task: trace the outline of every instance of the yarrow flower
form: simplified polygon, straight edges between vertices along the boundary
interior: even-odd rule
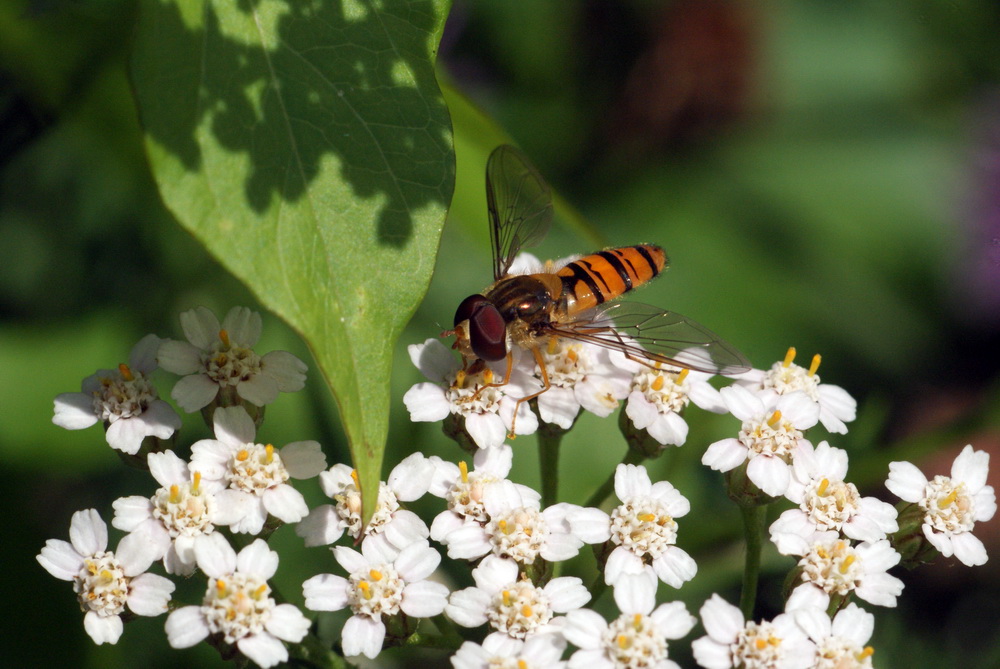
[[[512,426],[516,434],[525,435],[535,433],[539,421],[524,402],[519,405],[517,418],[514,422],[514,411],[519,398],[532,394],[534,382],[514,372],[506,385],[492,387],[488,385],[502,380],[505,373],[487,366],[480,374],[468,375],[455,356],[438,339],[428,339],[423,344],[407,346],[411,360],[430,382],[417,383],[406,392],[403,399],[413,422],[431,422],[443,420],[452,414],[464,417],[464,428],[479,448],[497,447],[503,444]]]
[[[194,546],[213,533],[220,517],[220,508],[215,495],[225,487],[218,481],[202,481],[199,472],[190,472],[187,464],[172,451],[161,453],[150,453],[147,458],[150,473],[161,486],[151,498],[135,496],[121,498],[112,503],[116,514],[111,524],[118,529],[128,532],[140,531],[146,533],[156,546],[155,560],[163,559],[167,574],[191,575],[196,567]]]
[[[72,430],[87,428],[100,421],[105,425],[107,443],[114,449],[130,455],[137,453],[144,439],[149,436],[168,440],[181,425],[181,419],[170,405],[159,398],[156,390],[148,377],[157,367],[156,354],[162,340],[151,333],[140,340],[131,351],[128,364],[122,364],[115,370],[100,370],[82,381],[80,393],[62,393],[55,398],[53,424]]]
[[[277,604],[270,595],[271,589],[267,582],[278,571],[278,553],[270,550],[262,539],[257,539],[237,554],[221,534],[217,533],[195,546],[198,566],[210,578],[201,606],[186,606],[172,612],[165,623],[168,642],[174,648],[189,648],[212,634],[217,634],[228,644],[236,646],[242,654],[262,667],[267,668],[288,660],[288,652],[281,640],[297,643],[304,639],[311,622],[292,604]]]
[[[180,314],[182,328],[188,341],[165,340],[159,347],[158,358],[162,369],[184,376],[176,384],[171,395],[186,412],[197,411],[209,405],[221,394],[221,406],[231,406],[243,400],[257,407],[272,403],[280,392],[294,392],[304,388],[306,365],[294,355],[285,351],[272,351],[260,357],[253,349],[261,334],[262,326],[260,314],[244,307],[232,307],[220,325],[216,315],[204,306]]]
[[[697,565],[690,555],[676,545],[678,525],[675,519],[687,515],[691,504],[669,482],[663,481],[653,484],[644,466],[618,464],[615,473],[615,491],[622,503],[610,513],[610,540],[616,546],[608,557],[605,569],[605,581],[610,585],[615,585],[623,574],[635,574],[648,570],[665,583],[676,588],[693,578],[697,572]]]
[[[741,386],[730,386],[721,390],[722,397],[731,413],[743,422],[738,438],[723,439],[710,445],[702,458],[702,463],[718,471],[727,472],[747,462],[746,476],[766,494],[775,497],[783,495],[787,489],[791,478],[790,469],[797,447],[805,441],[802,432],[816,424],[819,411],[818,406],[802,392],[761,398]]]
[[[679,669],[679,665],[668,659],[668,641],[682,638],[689,633],[697,621],[687,610],[682,602],[665,603],[655,608],[655,578],[646,582],[645,587],[626,594],[626,589],[615,589],[615,600],[622,614],[609,624],[596,612],[584,608],[567,613],[563,634],[569,641],[580,649],[572,655],[568,665],[572,669],[639,669],[649,667],[660,669]]]
[[[413,512],[401,507],[399,502],[415,501],[426,493],[433,474],[434,465],[420,453],[414,453],[403,460],[391,471],[387,482],[380,482],[376,508],[367,525],[362,525],[362,499],[356,471],[347,465],[339,464],[320,474],[320,484],[325,494],[334,500],[335,504],[316,507],[296,527],[296,533],[305,540],[305,546],[327,545],[337,541],[346,532],[353,540],[385,544],[397,551],[413,543],[427,538],[430,532],[423,520]]]
[[[953,463],[950,477],[938,475],[929,481],[916,466],[908,462],[892,462],[886,487],[903,501],[918,505],[923,512],[922,531],[927,540],[945,557],[953,555],[967,566],[977,566],[986,563],[988,558],[984,545],[972,532],[976,523],[990,520],[996,512],[995,488],[986,484],[989,465],[989,454],[984,451],[975,451],[971,445],[967,445]]]
[[[451,658],[452,666],[456,669],[564,669],[566,662],[560,660],[567,643],[560,635],[548,634],[530,637],[526,640],[515,639],[502,635],[490,635],[481,645],[471,641],[465,641]]]
[[[700,613],[707,635],[693,641],[692,648],[695,659],[699,665],[708,669],[805,669],[814,665],[816,648],[790,614],[784,613],[769,622],[745,621],[740,610],[714,594],[702,607]]]
[[[82,610],[85,611],[84,628],[96,644],[117,643],[123,631],[122,615],[127,607],[135,615],[155,616],[166,612],[174,584],[166,578],[145,572],[155,559],[155,548],[147,536],[141,533],[129,534],[121,540],[116,551],[107,551],[107,526],[94,508],[73,513],[70,529],[70,542],[59,540],[48,540],[36,559],[49,573],[59,579],[72,582]]]
[[[475,559],[492,552],[495,556],[508,557],[523,565],[530,565],[539,557],[550,562],[563,561],[575,556],[584,543],[598,543],[608,539],[606,515],[598,509],[587,509],[567,503],[554,504],[542,511],[536,494],[523,495],[520,488],[506,479],[483,491],[483,505],[489,519],[485,524],[466,523],[448,533],[448,556],[454,559]]]
[[[842,539],[834,532],[826,532],[816,539],[798,563],[800,587],[815,587],[832,596],[846,597],[852,593],[872,604],[890,607],[896,607],[896,599],[903,591],[903,582],[886,571],[900,562],[900,555],[893,549],[888,540],[882,540],[852,545],[850,541]]]
[[[308,507],[301,493],[287,483],[289,478],[304,479],[315,477],[326,467],[326,458],[316,441],[293,442],[280,449],[255,442],[254,422],[241,406],[217,408],[213,416],[216,439],[201,440],[192,445],[191,468],[201,473],[204,480],[222,483],[227,488],[216,495],[220,508],[220,523],[229,525],[233,531],[256,534],[261,531],[269,514],[287,523],[295,523],[307,516]]]
[[[555,577],[543,587],[536,586],[529,580],[518,580],[518,565],[512,560],[489,555],[471,572],[476,586],[453,592],[445,611],[450,620],[464,627],[477,627],[488,622],[494,631],[487,639],[497,636],[506,636],[516,639],[526,640],[536,635],[559,633],[564,623],[564,618],[556,615],[578,609],[589,601],[591,595],[578,577]]]
[[[793,461],[792,476],[785,494],[786,498],[798,504],[799,508],[786,510],[770,527],[771,539],[783,555],[803,555],[819,532],[836,531],[855,541],[877,541],[898,530],[897,513],[892,506],[873,497],[862,498],[854,485],[844,481],[848,466],[847,452],[823,442],[814,448],[807,442],[801,443]]]
[[[307,608],[316,611],[336,611],[349,607],[354,615],[346,621],[341,637],[344,656],[364,655],[374,659],[382,648],[386,634],[385,619],[402,614],[416,618],[426,618],[438,615],[443,611],[447,602],[448,588],[442,584],[426,580],[440,564],[440,555],[425,541],[418,541],[395,553],[384,553],[384,545],[368,542],[362,543],[361,553],[345,547],[334,547],[335,560],[350,574],[345,578],[331,574],[321,574],[304,581],[303,588]]]
[[[485,524],[490,520],[483,501],[485,490],[504,481],[512,466],[513,450],[508,444],[496,448],[480,449],[474,454],[474,469],[470,472],[465,462],[461,462],[457,465],[433,455],[427,460],[435,467],[428,493],[446,500],[449,508],[436,516],[430,527],[430,537],[444,545],[448,545],[450,533],[469,523]],[[526,486],[514,483],[523,498],[538,500],[541,495]]]
[[[781,395],[803,392],[819,406],[818,419],[829,432],[843,434],[847,432],[846,422],[854,421],[856,414],[856,401],[842,388],[829,384],[821,384],[817,371],[821,361],[821,355],[815,355],[808,370],[792,362],[796,355],[796,349],[790,346],[783,361],[774,363],[769,370],[751,370],[737,377],[738,383],[747,387],[759,395],[765,398],[772,394]]]
[[[874,648],[866,645],[874,631],[874,616],[851,602],[831,619],[827,612],[830,602],[829,596],[815,588],[797,588],[790,597],[785,609],[816,646],[815,669],[871,669]]]
[[[717,413],[725,412],[726,407],[718,390],[711,386],[708,381],[714,375],[704,372],[662,366],[658,363],[653,367],[633,362],[618,353],[611,357],[617,364],[632,370],[633,374],[625,412],[635,428],[647,431],[650,436],[663,446],[685,444],[689,426],[680,413],[691,402],[702,409]]]

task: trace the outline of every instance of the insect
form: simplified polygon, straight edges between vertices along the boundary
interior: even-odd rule
[[[652,367],[666,365],[731,376],[751,369],[749,363],[739,351],[703,326],[683,316],[647,304],[612,301],[659,275],[667,265],[667,256],[659,246],[644,244],[603,250],[541,273],[510,275],[509,271],[519,250],[539,243],[551,226],[552,202],[549,187],[521,151],[509,145],[500,145],[489,157],[486,172],[486,191],[491,234],[494,282],[482,293],[469,296],[457,308],[452,329],[442,336],[456,335],[455,347],[464,356],[467,375],[485,371],[486,363],[507,359],[505,379],[497,383],[488,383],[482,388],[503,386],[510,381],[515,347],[531,352],[540,371],[542,390],[519,399],[514,410],[552,387],[541,352],[543,346],[554,339],[570,339],[622,352],[627,358]]]

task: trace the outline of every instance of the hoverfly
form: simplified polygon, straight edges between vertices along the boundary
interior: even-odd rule
[[[550,340],[562,338],[591,344],[622,352],[627,358],[652,367],[665,365],[730,376],[751,369],[747,359],[736,349],[703,326],[683,316],[649,305],[630,302],[610,303],[660,274],[667,265],[667,256],[659,246],[644,244],[604,250],[540,273],[513,275],[508,273],[519,250],[538,244],[548,231],[552,216],[552,196],[546,183],[521,151],[510,145],[500,145],[489,155],[486,172],[486,191],[491,234],[494,281],[483,293],[469,296],[457,308],[452,329],[441,336],[456,335],[454,347],[463,354],[467,376],[486,370],[486,363],[507,359],[506,374],[500,383],[488,383],[481,388],[503,386],[511,380],[514,346],[532,353],[540,371],[542,390],[519,399],[513,416],[522,403],[543,394],[551,385],[541,350]]]

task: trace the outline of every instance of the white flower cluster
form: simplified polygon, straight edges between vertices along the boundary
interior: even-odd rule
[[[259,441],[263,405],[303,385],[305,366],[288,353],[254,354],[261,318],[237,307],[221,323],[205,309],[181,316],[189,343],[143,338],[126,364],[83,381],[84,392],[57,397],[55,422],[73,430],[103,420],[109,445],[142,461],[158,486],[153,493],[116,499],[112,526],[125,533],[115,552],[108,551],[107,527],[94,509],[73,515],[69,541],[49,540],[37,559],[53,576],[71,582],[85,613],[84,627],[96,643],[115,643],[122,633],[125,611],[146,617],[166,612],[175,584],[147,571],[158,561],[168,576],[204,575],[206,588],[200,603],[171,606],[165,630],[172,647],[185,648],[206,640],[223,652],[237,652],[264,668],[289,660],[288,644],[304,642],[312,623],[298,608],[277,598],[269,582],[278,573],[278,555],[266,542],[275,527],[289,523],[306,547],[332,546],[331,572],[310,577],[301,585],[306,609],[319,612],[348,610],[338,649],[345,656],[378,657],[383,648],[420,642],[419,620],[432,619],[437,645],[453,647],[453,667],[675,668],[669,644],[690,634],[698,622],[679,601],[657,602],[661,582],[676,590],[698,576],[698,563],[683,547],[690,501],[668,481],[654,481],[643,465],[620,463],[611,476],[618,503],[607,511],[568,503],[544,503],[538,491],[509,479],[515,451],[505,441],[509,433],[530,434],[543,423],[570,430],[581,409],[606,417],[625,399],[628,424],[662,446],[684,444],[689,431],[682,415],[689,403],[711,412],[729,412],[740,421],[738,436],[708,445],[701,462],[728,475],[729,494],[747,508],[784,498],[789,506],[768,529],[778,552],[798,558],[783,614],[758,623],[714,593],[699,610],[705,634],[691,644],[696,662],[709,669],[747,668],[872,667],[874,617],[849,599],[894,607],[903,585],[889,569],[933,550],[971,566],[986,563],[986,549],[971,531],[996,513],[994,490],[986,482],[989,456],[968,446],[955,461],[950,475],[927,479],[912,463],[892,462],[887,487],[903,501],[898,511],[847,481],[848,453],[823,441],[814,446],[805,433],[819,422],[831,433],[844,433],[856,407],[843,389],[819,383],[817,355],[808,369],[794,365],[794,350],[767,371],[753,370],[717,391],[705,373],[640,364],[593,345],[567,341],[547,343],[541,355],[551,387],[537,396],[537,417],[521,398],[541,391],[543,373],[531,355],[516,359],[507,383],[500,382],[508,370],[485,366],[473,375],[436,339],[409,348],[412,361],[431,381],[411,387],[404,399],[413,421],[457,420],[476,448],[470,464],[412,453],[395,466],[379,488],[374,512],[364,515],[358,474],[346,463],[330,466],[316,441],[298,441],[279,447]],[[148,381],[159,356],[159,366],[184,375],[171,395],[186,411],[202,410],[214,437],[193,443],[189,460],[165,448],[181,421]],[[590,586],[561,570],[589,544],[594,546],[599,576]],[[468,569],[473,585],[452,591],[440,570],[443,549],[453,568]],[[331,502],[310,508],[293,481],[314,478]],[[619,616],[610,621],[585,606],[604,591],[610,585]],[[428,494],[441,501],[429,525],[408,506]],[[478,642],[461,640],[451,625],[489,630]]]

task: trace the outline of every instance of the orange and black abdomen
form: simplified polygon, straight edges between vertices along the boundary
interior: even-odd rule
[[[654,245],[636,245],[632,246],[610,249],[580,258],[557,271],[563,285],[563,292],[568,297],[573,312],[586,310],[613,299],[657,276],[665,267],[667,260],[664,250]]]

